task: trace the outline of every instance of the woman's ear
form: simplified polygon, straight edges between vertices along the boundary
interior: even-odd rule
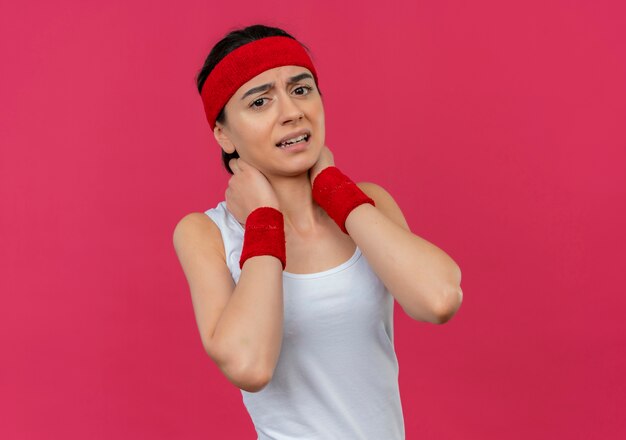
[[[216,123],[213,133],[216,140],[221,147],[226,153],[231,154],[237,150],[225,132],[221,124]]]

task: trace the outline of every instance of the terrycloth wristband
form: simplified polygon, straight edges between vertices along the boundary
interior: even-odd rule
[[[348,234],[345,225],[345,221],[351,211],[358,206],[364,203],[369,203],[376,207],[374,200],[369,197],[348,177],[344,174],[335,166],[331,166],[322,170],[315,178],[313,183],[312,194],[313,198],[328,214],[337,224],[344,233]]]
[[[282,212],[272,207],[259,207],[251,212],[246,219],[243,246],[239,264],[241,270],[245,261],[253,256],[266,255],[270,255],[274,256],[280,260],[284,271],[286,264],[286,244],[284,229],[284,220]]]

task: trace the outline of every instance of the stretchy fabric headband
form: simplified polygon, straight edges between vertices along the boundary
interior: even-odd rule
[[[310,70],[317,84],[319,84],[316,71],[308,54],[300,43],[292,38],[281,36],[272,36],[253,41],[237,48],[224,57],[213,69],[203,85],[201,95],[206,115],[212,130],[215,126],[215,120],[220,111],[238,89],[245,83],[257,75],[269,69],[285,65],[293,65],[305,67]]]

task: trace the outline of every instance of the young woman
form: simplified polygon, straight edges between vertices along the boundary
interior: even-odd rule
[[[174,245],[190,287],[195,315],[205,350],[229,380],[239,388],[260,439],[404,439],[405,431],[398,382],[398,364],[393,345],[393,307],[395,298],[412,319],[439,324],[448,321],[461,304],[460,269],[447,254],[432,244],[412,234],[397,204],[381,186],[371,183],[354,183],[334,165],[333,154],[325,144],[324,108],[316,70],[303,45],[281,29],[256,24],[227,34],[211,51],[197,79],[207,119],[221,150],[224,167],[231,176],[222,202],[203,213],[190,213],[179,222],[174,231]]]

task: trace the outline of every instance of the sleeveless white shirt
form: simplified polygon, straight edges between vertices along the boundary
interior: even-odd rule
[[[305,274],[296,274],[283,271],[283,299],[284,307],[283,338],[280,355],[271,380],[261,391],[254,393],[241,390],[243,402],[254,424],[259,440],[332,440],[400,440],[405,438],[404,422],[398,382],[399,367],[393,343],[393,315],[394,299],[370,266],[358,247],[351,258],[338,266],[321,272]],[[225,249],[226,260],[234,281],[238,282],[241,272],[239,265],[245,230],[226,208],[226,202],[222,201],[216,207],[204,211],[220,229]]]

